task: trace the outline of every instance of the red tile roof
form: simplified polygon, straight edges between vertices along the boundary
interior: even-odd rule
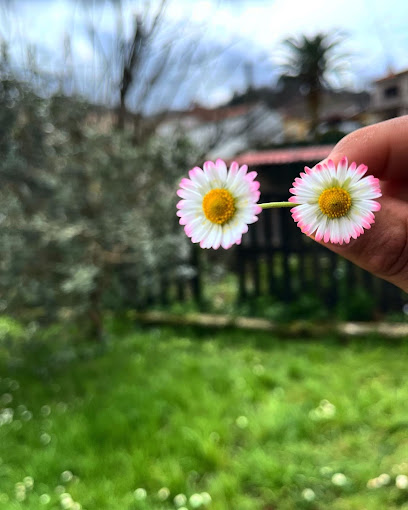
[[[240,164],[246,164],[250,166],[256,166],[280,164],[286,164],[298,162],[309,162],[311,163],[320,161],[329,155],[334,146],[332,145],[323,145],[321,146],[313,146],[285,149],[280,149],[265,151],[249,152],[239,155],[233,159]]]

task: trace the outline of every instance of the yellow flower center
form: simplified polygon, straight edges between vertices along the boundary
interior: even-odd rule
[[[224,189],[218,189],[218,188],[210,191],[204,196],[202,204],[203,210],[205,215],[211,222],[222,225],[229,221],[234,215],[236,210],[235,205],[235,200],[229,191]]]
[[[321,211],[327,216],[332,219],[335,218],[339,218],[345,216],[349,210],[351,206],[351,198],[349,193],[345,190],[341,188],[337,187],[333,187],[323,191],[320,196],[318,202]]]

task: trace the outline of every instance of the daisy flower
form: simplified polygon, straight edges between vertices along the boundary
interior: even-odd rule
[[[288,200],[297,205],[291,209],[292,217],[305,234],[310,235],[314,233],[316,240],[338,244],[349,243],[351,238],[355,239],[364,233],[364,229],[369,229],[374,222],[374,212],[379,211],[381,207],[375,199],[381,197],[381,192],[378,179],[371,176],[364,177],[368,167],[362,164],[358,166],[353,162],[349,167],[346,156],[336,165],[330,160],[326,163],[317,164],[313,169],[305,167],[305,173],[300,173],[300,177],[296,178],[290,191],[293,195]]]
[[[212,248],[217,249],[221,246],[226,250],[234,244],[240,244],[242,235],[248,231],[248,225],[257,221],[257,215],[263,210],[257,203],[260,196],[259,187],[259,182],[255,181],[256,172],[247,172],[247,165],[240,166],[234,161],[228,170],[224,161],[218,159],[215,163],[208,161],[204,163],[203,169],[196,167],[189,171],[189,178],[183,178],[180,183],[180,189],[176,192],[181,199],[177,205],[177,214],[180,218],[179,223],[184,226],[184,230],[193,243],[200,243],[201,248]]]

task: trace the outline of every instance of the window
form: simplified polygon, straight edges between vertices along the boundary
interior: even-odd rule
[[[399,93],[399,88],[395,84],[384,89],[384,98],[389,99],[393,98],[398,97]]]

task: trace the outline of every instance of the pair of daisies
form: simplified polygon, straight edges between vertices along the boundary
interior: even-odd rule
[[[228,170],[225,162],[219,159],[214,163],[209,161],[204,164],[203,169],[196,167],[189,171],[189,178],[182,179],[177,193],[181,199],[177,204],[179,220],[187,235],[195,243],[200,243],[201,248],[228,249],[234,244],[241,244],[242,235],[248,231],[248,225],[257,221],[257,215],[265,208],[290,205],[293,219],[305,234],[314,236],[316,240],[338,244],[349,243],[351,238],[355,239],[374,223],[374,212],[380,210],[380,205],[375,199],[381,196],[379,180],[371,176],[364,176],[368,166],[353,163],[349,166],[345,156],[336,167],[332,160],[317,165],[311,169],[305,166],[305,172],[296,178],[290,191],[292,195],[287,203],[258,204],[260,193],[256,172],[249,172],[246,165],[240,166],[234,161]]]

